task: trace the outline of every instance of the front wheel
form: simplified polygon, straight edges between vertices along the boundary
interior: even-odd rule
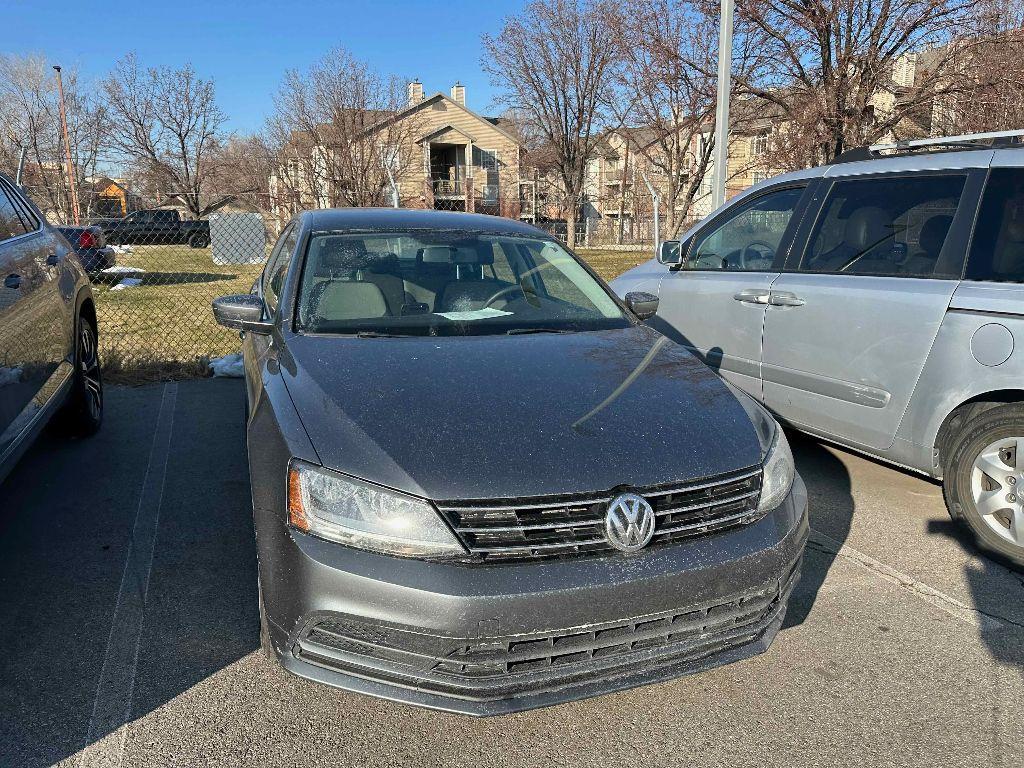
[[[209,246],[209,240],[206,236],[197,234],[190,237],[189,242],[189,246],[194,249],[204,248]]]
[[[1024,567],[1024,405],[1010,404],[990,408],[969,419],[951,441],[950,459],[944,481],[944,494],[950,514],[968,525],[982,546],[1003,556],[1018,566]]]
[[[63,422],[72,433],[81,437],[91,436],[97,432],[102,424],[103,410],[103,390],[98,349],[96,328],[92,321],[84,315],[80,315],[77,322],[72,389],[64,408]]]

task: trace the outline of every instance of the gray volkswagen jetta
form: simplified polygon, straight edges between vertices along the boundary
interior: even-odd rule
[[[430,211],[351,209],[303,212],[285,228],[253,293],[214,301],[218,323],[242,331],[248,399],[247,436],[258,552],[262,643],[266,652],[298,675],[338,687],[419,705],[477,715],[511,712],[649,683],[751,656],[767,649],[781,623],[807,538],[806,496],[782,430],[760,405],[727,384],[692,355],[641,323],[656,311],[656,297],[636,292],[621,302],[585,265],[540,229],[499,217]]]

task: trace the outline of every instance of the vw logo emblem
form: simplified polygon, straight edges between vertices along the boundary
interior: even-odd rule
[[[655,530],[655,514],[650,504],[641,496],[631,493],[624,493],[613,499],[606,514],[605,526],[606,536],[610,545],[624,552],[635,552],[643,548],[650,542]]]

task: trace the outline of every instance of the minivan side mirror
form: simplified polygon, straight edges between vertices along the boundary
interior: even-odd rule
[[[626,304],[633,313],[641,320],[646,320],[652,317],[656,314],[659,303],[659,298],[650,293],[638,291],[627,293],[624,298]]]
[[[674,240],[661,242],[657,257],[658,262],[665,265],[675,266],[681,264],[684,256],[684,250],[680,241]]]
[[[273,323],[263,319],[264,313],[264,302],[259,296],[248,294],[238,294],[219,297],[212,302],[213,313],[217,323],[227,328],[261,334],[269,334],[273,327]]]

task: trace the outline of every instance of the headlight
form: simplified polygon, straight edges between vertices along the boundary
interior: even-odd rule
[[[776,424],[774,440],[766,456],[763,467],[762,487],[758,511],[766,512],[776,508],[787,496],[792,486],[795,476],[795,470],[794,461],[788,441],[781,427]]]
[[[288,496],[289,521],[296,527],[313,535],[351,546],[406,557],[446,557],[466,555],[466,551],[430,505],[421,499],[386,489],[304,462],[293,460],[289,469]]]

